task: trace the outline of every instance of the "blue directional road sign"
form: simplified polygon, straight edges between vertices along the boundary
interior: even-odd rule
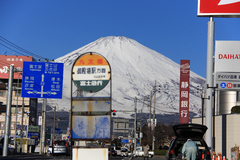
[[[21,95],[22,97],[35,98],[56,98],[61,99],[62,97],[63,75],[63,68],[64,64],[62,63],[48,62],[23,62],[23,66],[22,85],[22,91]]]

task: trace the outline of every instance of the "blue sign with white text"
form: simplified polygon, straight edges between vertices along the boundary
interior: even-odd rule
[[[126,139],[123,139],[122,138],[121,143],[127,143],[130,142]]]
[[[55,134],[62,134],[62,129],[60,128],[55,128]]]
[[[28,138],[35,139],[39,139],[39,133],[37,132],[28,132]]]
[[[61,99],[62,97],[63,76],[63,68],[64,64],[62,63],[48,62],[23,62],[23,66],[22,85],[22,92],[21,96],[23,97],[34,98],[52,98]]]

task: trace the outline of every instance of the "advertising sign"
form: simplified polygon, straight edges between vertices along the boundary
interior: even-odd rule
[[[206,16],[223,17],[240,17],[240,0],[198,0],[198,16]]]
[[[239,72],[240,64],[240,41],[216,41],[215,44],[215,72]]]
[[[110,137],[110,119],[111,115],[110,108],[110,98],[108,97],[102,98],[72,98],[72,134],[71,138],[74,139],[109,139]]]
[[[39,139],[39,133],[37,132],[28,132],[28,138],[35,139]]]
[[[22,97],[35,98],[57,98],[61,99],[62,97],[63,76],[63,68],[64,64],[62,63],[48,62],[24,62],[23,65],[23,70],[22,91]]]
[[[218,90],[240,90],[240,69],[239,71],[240,65],[240,41],[216,41],[215,44],[215,76],[216,74],[215,79],[216,84],[218,84]]]
[[[27,125],[23,125],[23,130],[26,131],[27,131]],[[17,127],[16,125],[17,129],[21,129],[21,125],[17,125]]]
[[[33,58],[30,56],[16,56],[4,55],[0,55],[0,79],[8,79],[9,77],[9,75],[8,70],[10,65],[14,65],[14,68],[22,70],[23,66],[23,61],[32,61]],[[18,74],[21,72],[15,72],[14,75],[14,79],[22,79],[22,75]]]
[[[77,59],[73,65],[72,70],[72,77],[73,81],[78,87],[84,91],[91,92],[95,92],[99,91],[105,87],[108,83],[110,79],[111,70],[108,61],[102,56],[96,53],[90,52],[82,55]]]
[[[121,143],[128,143],[128,140],[126,139],[121,139]]]
[[[216,84],[218,84],[218,90],[230,90],[239,91],[240,89],[240,72],[217,72],[216,75]]]
[[[28,132],[39,132],[39,126],[28,126]]]
[[[72,128],[73,126],[72,135],[72,139],[109,139],[110,137],[110,116],[73,116],[72,119]]]
[[[189,90],[190,82],[189,84],[190,74],[190,60],[181,60],[180,71],[180,96],[179,113],[179,124],[185,123],[189,123]]]
[[[63,132],[61,128],[55,128],[55,134],[62,134],[62,132]]]

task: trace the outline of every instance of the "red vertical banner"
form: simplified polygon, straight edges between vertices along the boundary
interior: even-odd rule
[[[190,60],[181,60],[180,71],[180,95],[179,112],[179,124],[185,123],[189,123],[189,98],[190,76]]]

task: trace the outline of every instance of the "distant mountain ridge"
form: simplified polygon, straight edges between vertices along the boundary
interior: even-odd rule
[[[149,107],[145,104],[148,102],[143,101],[144,97],[150,94],[156,79],[157,85],[161,85],[161,93],[156,93],[156,114],[161,115],[178,114],[179,108],[179,91],[180,69],[180,65],[161,54],[153,50],[146,47],[134,40],[126,37],[120,36],[117,37],[113,36],[103,37],[65,55],[55,60],[55,61],[64,63],[64,75],[63,96],[63,100],[57,100],[51,99],[51,103],[57,103],[57,110],[64,110],[69,111],[71,102],[70,94],[71,82],[71,71],[72,65],[81,54],[88,52],[97,52],[106,58],[111,66],[112,86],[112,108],[118,110],[129,110],[134,108],[134,98],[137,97],[138,99],[137,105],[138,111],[142,109],[144,113],[149,113]],[[201,102],[200,93],[197,93],[197,86],[201,86],[205,82],[204,78],[191,71],[190,76],[190,104],[189,111],[196,116],[201,116]],[[101,91],[93,94],[83,93],[86,96],[109,96],[110,87],[108,86]],[[117,116],[126,118],[130,118],[131,114],[121,113],[123,112],[117,112]],[[76,88],[73,84],[73,93],[76,97]]]

